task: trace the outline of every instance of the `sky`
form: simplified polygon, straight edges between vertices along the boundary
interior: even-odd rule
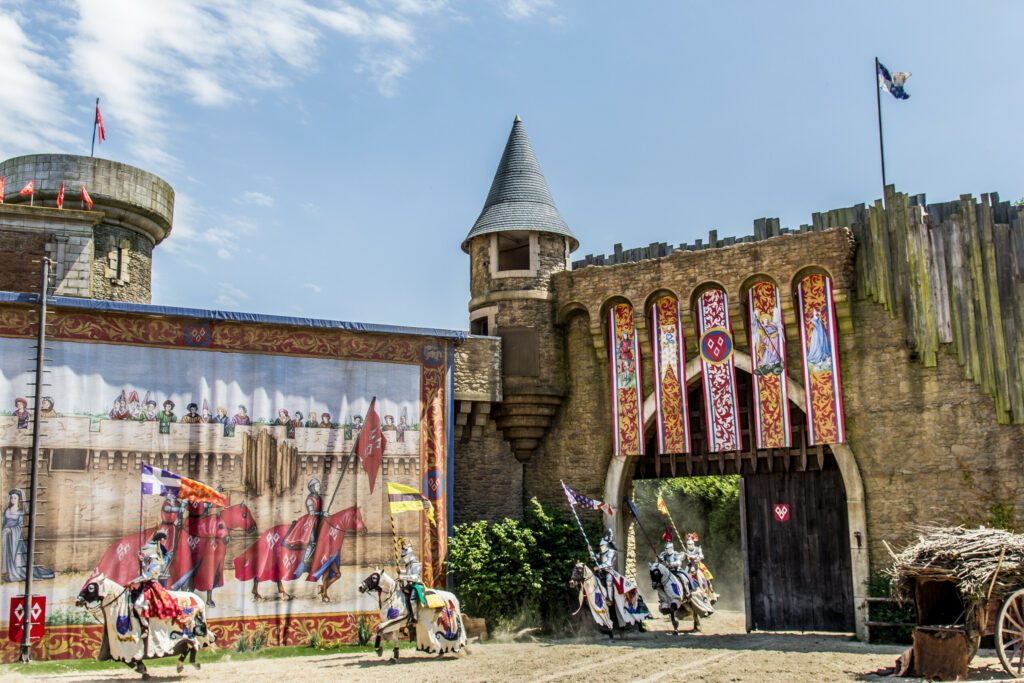
[[[95,97],[100,97],[107,135],[96,155],[143,167],[169,181],[177,192],[173,233],[154,253],[153,303],[341,320],[458,329],[468,328],[468,258],[459,247],[482,206],[515,115],[521,116],[559,210],[582,245],[572,258],[656,242],[691,242],[717,228],[720,236],[750,234],[756,217],[780,217],[784,227],[809,222],[811,213],[872,200],[880,195],[874,57],[895,71],[910,71],[908,101],[882,100],[888,181],[936,202],[997,190],[1004,199],[1024,198],[1023,69],[1019,49],[1024,3],[987,1],[771,2],[625,2],[608,0],[187,0],[164,2],[0,0],[0,158],[45,151],[88,155]]]

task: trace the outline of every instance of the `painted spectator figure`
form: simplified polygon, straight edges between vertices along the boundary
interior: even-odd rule
[[[317,428],[320,426],[317,415],[314,411],[309,414],[308,420],[303,424],[307,428]]]
[[[128,398],[128,409],[129,415],[127,419],[138,420],[142,412],[142,408],[138,394],[136,390],[132,390]]]
[[[300,411],[296,411],[293,418],[290,423],[289,430],[289,436],[294,437],[296,428],[302,428],[304,425],[303,419],[303,415]]]
[[[23,527],[25,514],[24,493],[19,487],[10,490],[7,505],[3,508],[2,523],[2,532],[0,532],[0,551],[2,559],[0,566],[0,579],[5,582],[23,581],[26,577],[27,557],[27,546],[23,537]],[[50,569],[35,565],[33,569],[33,579],[54,579],[54,573]]]
[[[15,409],[13,414],[17,419],[17,429],[27,429],[31,417],[30,413],[27,409],[27,400],[21,397],[15,398]]]
[[[115,420],[126,420],[131,419],[131,413],[128,407],[128,400],[123,389],[109,414],[110,419]]]
[[[403,414],[400,418],[397,427],[396,426],[397,435],[396,442],[403,442],[405,441],[404,437],[405,433],[409,428],[406,415]]]
[[[363,427],[363,418],[358,415],[353,418],[352,436],[357,439]]]
[[[203,401],[203,405],[201,415],[201,422],[205,424],[212,423],[213,419],[209,409],[208,402],[204,397]]]
[[[216,415],[210,420],[214,423],[223,424],[224,436],[228,436],[232,433],[230,421],[230,418],[228,418],[226,408],[223,406],[217,406],[216,411]]]
[[[168,434],[170,430],[169,427],[170,423],[177,422],[177,418],[173,411],[175,406],[174,402],[168,399],[163,402],[163,411],[157,415],[156,420],[159,424],[159,433]]]
[[[384,415],[384,423],[381,429],[383,431],[395,431],[396,429],[393,415]]]
[[[141,421],[156,421],[158,415],[157,404],[155,400],[150,398],[149,394],[147,393],[144,403],[145,408],[138,418]]]
[[[181,418],[181,423],[186,424],[199,424],[202,420],[198,413],[198,405],[193,402],[187,405],[187,414]]]
[[[41,399],[41,404],[40,417],[45,418],[55,418],[59,416],[54,409],[54,401],[52,397],[46,396]]]
[[[236,413],[230,420],[231,427],[251,425],[251,420],[247,413],[246,406],[240,404]]]
[[[331,417],[330,413],[324,412],[321,415],[320,425],[319,423],[320,428],[333,428],[333,425],[331,421]]]

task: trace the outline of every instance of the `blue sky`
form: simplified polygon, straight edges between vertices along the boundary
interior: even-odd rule
[[[195,0],[161,3],[84,0],[48,3],[0,0],[0,45],[5,45],[0,116],[0,157],[36,152],[88,153],[93,98],[101,96],[108,137],[97,155],[139,165],[166,178],[178,191],[174,233],[155,253],[153,303],[348,320],[465,329],[469,260],[458,247],[481,208],[515,114],[521,115],[561,213],[582,244],[573,258],[656,241],[692,241],[716,227],[721,235],[749,233],[754,218],[775,215],[791,227],[809,221],[811,212],[870,200],[880,194],[873,69],[875,54],[892,70],[911,71],[908,102],[883,99],[888,175],[898,188],[940,201],[993,190],[1012,200],[1024,196],[1022,64],[1019,49],[1024,2],[615,2],[599,0]]]

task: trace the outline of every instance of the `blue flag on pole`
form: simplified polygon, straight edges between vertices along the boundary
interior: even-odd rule
[[[902,100],[909,99],[909,94],[905,91],[904,86],[907,79],[911,76],[911,72],[890,72],[880,61],[878,64],[877,74],[880,89],[891,94],[894,98]]]
[[[577,505],[585,509],[596,510],[601,510],[609,515],[613,515],[614,511],[610,504],[605,502],[593,499],[583,494],[578,493],[569,487],[563,482],[561,482],[564,490],[571,506]]]

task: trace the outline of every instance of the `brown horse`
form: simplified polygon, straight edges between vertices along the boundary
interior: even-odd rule
[[[253,580],[252,595],[255,601],[264,600],[258,590],[258,584],[263,581],[273,581],[277,584],[278,594],[285,601],[295,597],[284,590],[282,581],[295,580],[306,574],[306,581],[322,581],[317,592],[323,602],[329,602],[328,589],[340,577],[342,548],[346,533],[353,531],[361,535],[367,531],[360,509],[355,505],[322,518],[316,542],[310,557],[304,562],[306,548],[288,548],[282,543],[293,523],[275,526],[262,533],[257,541],[234,559],[235,577],[239,581]]]
[[[222,584],[223,563],[228,530],[256,531],[256,526],[249,509],[244,502],[226,508],[217,515],[200,519],[198,525],[184,524],[178,529],[174,548],[169,549],[168,574],[168,586],[179,587],[194,579],[196,584],[195,590],[206,590],[208,604],[212,606],[212,589]],[[97,572],[122,585],[126,585],[139,575],[138,553],[140,549],[140,535],[133,534],[122,538],[110,545],[101,558],[96,568]],[[153,527],[145,530],[141,536],[143,544],[161,527]],[[198,530],[196,536],[190,533],[189,526],[195,526]]]

